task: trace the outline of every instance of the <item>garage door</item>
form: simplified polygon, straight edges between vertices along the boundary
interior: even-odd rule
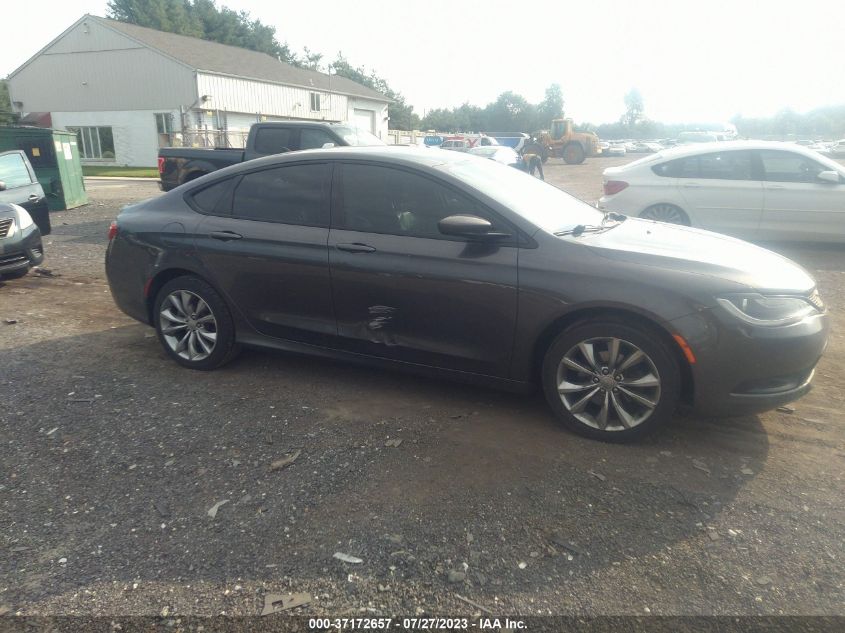
[[[375,112],[371,110],[361,109],[354,109],[354,125],[371,133],[375,133]]]

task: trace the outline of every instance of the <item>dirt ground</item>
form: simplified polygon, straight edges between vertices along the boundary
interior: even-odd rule
[[[102,272],[107,227],[124,203],[159,194],[154,183],[89,181],[90,205],[53,215],[54,232],[44,243],[51,276],[30,275],[0,286],[0,608],[23,614],[257,614],[267,593],[307,592],[312,600],[301,613],[340,615],[480,614],[459,595],[500,614],[610,615],[615,614],[845,615],[845,420],[845,337],[845,248],[774,245],[815,274],[832,315],[833,332],[810,395],[792,405],[795,410],[729,419],[678,416],[669,428],[636,445],[616,446],[582,439],[559,428],[538,395],[523,396],[284,354],[247,352],[226,368],[212,373],[190,372],[167,360],[151,329],[127,319],[113,304]],[[601,169],[626,159],[592,159],[578,167],[549,162],[546,179],[590,201],[599,197]],[[332,556],[338,551],[363,561],[350,564]],[[274,461],[297,455],[292,464],[274,470]]]

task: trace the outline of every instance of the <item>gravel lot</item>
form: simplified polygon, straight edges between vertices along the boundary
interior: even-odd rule
[[[559,429],[538,395],[523,396],[290,355],[248,352],[224,369],[210,373],[190,372],[167,360],[151,330],[123,316],[112,303],[103,273],[106,228],[124,203],[159,194],[154,182],[88,181],[91,205],[53,215],[54,234],[45,240],[48,275],[0,283],[0,606],[22,614],[257,614],[265,593],[307,592],[313,600],[299,612],[334,615],[465,614],[480,612],[457,595],[502,614],[736,614],[845,615],[845,424],[845,338],[845,253],[843,249],[774,245],[812,271],[833,314],[833,335],[810,394],[787,411],[725,420],[679,416],[671,427],[639,444],[619,447],[586,440]],[[600,196],[600,170],[626,159],[593,159],[578,167],[549,162],[546,179],[589,201]],[[336,551],[360,558],[360,564],[333,559]],[[297,456],[291,465],[274,469],[274,461]]]

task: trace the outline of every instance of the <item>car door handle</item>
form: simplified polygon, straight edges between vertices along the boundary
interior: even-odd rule
[[[358,243],[340,243],[336,245],[337,249],[341,251],[353,253],[370,253],[376,251],[375,247],[366,244]]]
[[[30,194],[28,197],[28,200],[33,201],[35,201],[39,199],[40,198],[38,195],[34,194]]]
[[[784,189],[786,188],[782,185],[768,185],[768,187],[767,188],[771,190],[780,189]]]
[[[683,187],[688,188],[697,188],[701,187],[699,183],[696,183],[692,182],[694,183],[685,183],[684,182]]]
[[[217,240],[224,241],[237,240],[242,238],[243,236],[239,234],[229,231],[215,231],[210,233],[210,237]]]

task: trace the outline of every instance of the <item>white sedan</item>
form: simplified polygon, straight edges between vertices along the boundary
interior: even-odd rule
[[[795,144],[757,141],[732,141],[728,142],[687,145],[665,150],[623,166],[605,169],[603,173],[604,196],[598,202],[599,209],[661,221],[687,225],[750,239],[832,242],[845,242],[845,167],[838,162]]]

